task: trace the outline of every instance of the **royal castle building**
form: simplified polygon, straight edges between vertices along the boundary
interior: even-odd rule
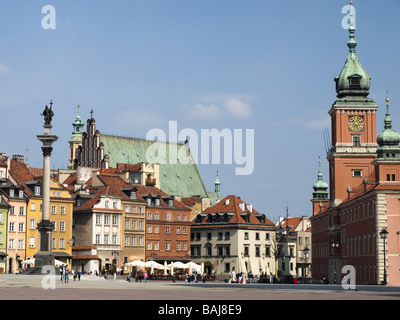
[[[329,279],[330,283],[339,283],[343,277],[342,268],[346,266],[346,270],[351,270],[351,275],[356,284],[379,284],[400,285],[400,242],[399,238],[400,224],[400,135],[392,129],[392,122],[389,111],[389,99],[386,100],[386,116],[384,120],[384,131],[377,135],[377,116],[378,105],[369,96],[371,79],[359,60],[355,50],[357,44],[355,37],[354,19],[351,14],[348,45],[349,51],[345,64],[339,76],[335,77],[337,98],[329,111],[331,118],[332,145],[328,153],[327,159],[329,163],[329,194],[328,185],[324,182],[320,169],[317,184],[314,183],[312,224],[313,280]]]

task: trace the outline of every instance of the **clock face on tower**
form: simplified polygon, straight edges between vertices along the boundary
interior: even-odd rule
[[[364,129],[364,121],[363,117],[359,116],[352,116],[350,117],[349,118],[349,130],[352,131],[363,131]]]

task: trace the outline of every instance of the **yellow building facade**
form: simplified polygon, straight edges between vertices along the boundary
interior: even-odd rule
[[[70,265],[70,260],[72,257],[72,228],[73,208],[74,200],[71,196],[67,188],[63,187],[56,179],[50,178],[50,220],[53,224],[52,245],[53,254],[56,259],[64,262]],[[38,235],[37,224],[42,220],[42,194],[40,178],[36,183],[33,189],[35,191],[29,197],[27,212],[27,224],[26,241],[27,245],[26,250],[26,258],[33,258],[38,251]]]

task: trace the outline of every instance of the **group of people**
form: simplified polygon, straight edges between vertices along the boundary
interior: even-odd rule
[[[148,276],[148,275],[147,271],[144,271],[140,270],[136,273],[135,277],[135,281],[138,282],[142,282],[143,279],[143,282],[147,282]],[[125,279],[129,282],[131,282],[131,273],[127,273],[127,279]]]
[[[229,283],[246,283],[246,279],[247,277],[245,273],[241,272],[237,273],[235,272],[235,268],[233,267],[231,272],[230,274]],[[251,284],[253,277],[253,276],[250,271],[248,278],[249,276],[249,281]]]
[[[186,283],[190,283],[191,282],[196,283],[198,282],[198,278],[199,276],[197,272],[195,270],[192,274],[186,273],[185,276],[185,281]],[[202,278],[203,284],[206,280],[206,274],[204,274],[203,273]]]
[[[73,278],[74,282],[77,278],[79,282],[81,277],[81,272],[79,271],[70,270],[68,266],[64,265],[60,267],[61,281],[63,283],[68,283],[69,281],[69,275],[72,273]]]
[[[235,269],[235,267],[233,267],[231,273],[230,272],[230,277],[228,280],[229,283],[246,283],[248,278],[249,283],[252,284],[254,276],[251,271],[246,275],[245,273],[241,272],[240,272],[236,274]],[[273,283],[273,278],[272,273],[270,273],[269,278],[269,282],[272,283]]]

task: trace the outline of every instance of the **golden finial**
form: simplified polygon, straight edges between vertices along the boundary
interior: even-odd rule
[[[353,3],[353,1],[350,1],[350,5],[354,4]]]

